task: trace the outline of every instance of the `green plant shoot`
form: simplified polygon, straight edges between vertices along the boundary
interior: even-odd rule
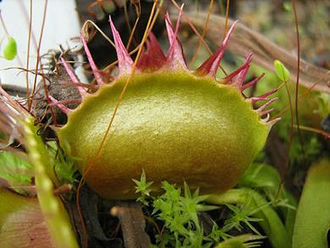
[[[279,79],[284,82],[287,82],[288,81],[290,77],[290,73],[287,68],[283,65],[283,63],[278,60],[276,60],[274,61],[274,65],[276,72],[276,74]]]
[[[2,54],[3,52],[3,57],[7,60],[12,60],[16,57],[17,53],[17,44],[16,40],[12,37],[10,36],[5,36],[3,42],[5,43],[3,47]]]

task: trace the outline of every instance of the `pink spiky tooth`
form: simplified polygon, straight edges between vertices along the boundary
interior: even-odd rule
[[[156,70],[162,67],[163,67],[166,62],[166,58],[155,36],[151,31],[150,33],[147,42],[147,53],[143,53],[140,57],[138,61],[137,66],[141,71],[146,70]]]
[[[222,43],[215,53],[208,59],[197,69],[196,68],[195,74],[201,76],[208,76],[215,77],[218,68],[220,64],[220,62],[223,56],[229,40],[230,36],[233,31],[234,28],[238,21],[235,21],[230,28],[227,33]]]
[[[81,96],[84,97],[87,93],[84,87],[82,87],[80,82],[72,70],[71,66],[68,65],[68,64],[62,56],[60,59],[63,65],[63,66],[68,74],[70,78],[77,88]]]
[[[83,33],[81,33],[81,38],[84,48],[87,58],[92,69],[92,71],[95,77],[95,79],[98,85],[100,85],[104,84],[104,82],[98,68],[95,63],[89,49],[86,41],[84,37]]]
[[[109,20],[111,29],[112,32],[115,45],[116,53],[117,53],[118,65],[119,73],[118,77],[119,77],[124,74],[128,74],[131,73],[133,64],[133,61],[123,43],[119,34],[119,33],[114,25],[113,20],[112,22],[111,16],[109,16]]]
[[[278,100],[278,97],[277,97],[270,99],[268,102],[260,106],[256,111],[260,113],[262,113],[266,107],[270,106],[272,103]]]
[[[245,84],[241,87],[241,91],[245,91],[244,90],[251,87],[256,84],[259,80],[265,76],[265,73],[262,73],[261,75],[256,78]]]
[[[52,103],[51,104],[57,107],[64,113],[68,115],[71,111],[72,113],[72,110],[61,103],[53,97],[50,95],[49,94],[49,99],[50,99]]]
[[[261,117],[265,115],[269,115],[275,108],[270,108],[272,109],[269,109],[259,112],[259,114]]]
[[[255,103],[259,101],[268,101],[272,99],[265,97],[260,97],[256,96],[258,97],[251,97],[248,99],[252,101],[252,103]]]
[[[268,119],[267,122],[266,122],[268,126],[269,130],[271,130],[271,129],[277,122],[281,120],[281,118],[280,117],[276,118],[272,120],[269,121]]]
[[[268,96],[273,94],[279,90],[279,88],[276,88],[271,90],[270,91],[258,96],[249,98],[252,102],[253,103],[257,102],[258,101],[269,101],[272,99],[268,98]]]
[[[188,69],[184,58],[182,46],[180,42],[178,41],[177,36],[180,24],[180,20],[182,15],[183,8],[182,4],[179,14],[176,25],[176,29],[174,31],[168,12],[167,12],[165,16],[165,20],[166,28],[170,45],[170,46],[167,53],[167,66],[170,68],[176,69],[179,67],[178,66],[184,69]]]
[[[250,53],[247,57],[242,66],[235,71],[229,75],[223,80],[226,82],[231,82],[228,84],[235,86],[241,91],[243,86],[244,80],[248,71],[250,67],[250,64],[252,60],[252,53]]]
[[[256,112],[260,115],[258,116],[262,117],[266,115],[267,115],[267,117],[262,119],[264,122],[268,122],[268,121],[270,117],[270,113],[275,109],[273,108],[269,109],[265,109],[269,106],[274,102],[278,100],[278,98],[276,97],[269,100],[269,101],[262,105],[257,109],[256,108]]]

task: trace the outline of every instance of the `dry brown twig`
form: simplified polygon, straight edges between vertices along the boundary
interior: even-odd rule
[[[123,234],[124,242],[126,248],[140,248],[149,247],[150,243],[150,238],[145,232],[145,219],[143,214],[141,205],[139,203],[127,201],[121,201],[118,206],[113,207],[111,210],[111,215],[119,218],[120,223]]]

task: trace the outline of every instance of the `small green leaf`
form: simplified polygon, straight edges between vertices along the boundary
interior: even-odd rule
[[[275,60],[274,63],[274,65],[277,77],[281,80],[285,82],[287,82],[288,81],[290,76],[290,72],[288,70],[283,64],[283,63],[278,60]]]
[[[12,60],[16,57],[17,53],[17,44],[14,38],[10,36],[6,36],[4,42],[5,43],[3,47],[3,54],[4,58],[8,60]]]
[[[141,193],[142,195],[149,196],[151,191],[151,189],[150,188],[153,183],[154,182],[147,182],[146,175],[143,169],[141,176],[140,181],[136,180],[137,179],[132,179],[133,181],[136,185],[136,193]]]
[[[136,193],[140,193],[141,195],[141,196],[137,198],[137,201],[142,203],[147,206],[148,206],[148,202],[146,198],[149,197],[150,197],[150,192],[152,191],[151,186],[154,183],[152,182],[147,182],[145,171],[143,170],[141,175],[140,180],[132,179],[132,180],[136,185]]]

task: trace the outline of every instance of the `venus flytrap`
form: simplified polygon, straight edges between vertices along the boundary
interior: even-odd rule
[[[329,112],[330,107],[329,94],[313,91],[312,88],[307,88],[304,86],[299,86],[299,122],[301,126],[301,136],[304,141],[304,152],[302,152],[300,140],[297,135],[293,135],[292,144],[290,150],[290,163],[293,167],[296,164],[307,164],[312,163],[322,155],[321,153],[323,149],[321,140],[325,137],[325,138],[329,137],[329,133],[320,131],[320,123],[325,119]],[[295,87],[294,82],[289,80],[290,73],[280,61],[275,60],[274,65],[275,73],[267,73],[265,76],[265,80],[264,84],[256,84],[256,92],[262,92],[266,89],[270,88],[279,87],[279,85],[284,85],[273,95],[279,99],[281,99],[273,104],[274,110],[273,114],[276,116],[281,116],[282,121],[277,124],[274,128],[274,131],[283,141],[288,139],[293,131],[295,134],[296,127],[292,121],[292,117],[294,114],[294,95]],[[252,70],[255,73],[259,73],[261,69],[253,66]],[[298,167],[291,170],[300,170]]]
[[[7,93],[0,88],[0,95],[1,101],[0,105],[1,113],[0,118],[1,124],[9,129],[8,135],[13,135],[25,148],[30,161],[33,166],[36,190],[41,210],[45,219],[49,233],[51,237],[55,247],[72,248],[78,247],[75,235],[72,229],[69,217],[60,198],[55,196],[53,182],[58,182],[51,166],[51,159],[41,137],[37,135],[37,128],[34,124],[34,120],[23,107],[13,100],[10,97]],[[13,133],[11,130],[12,128],[16,130]],[[22,197],[21,201],[24,202]]]
[[[86,182],[95,192],[108,199],[135,199],[134,186],[140,195],[137,199],[149,208],[154,208],[153,216],[164,223],[164,232],[157,234],[157,244],[161,247],[171,246],[182,247],[213,247],[216,243],[218,248],[243,248],[258,247],[260,235],[241,235],[231,238],[226,232],[235,229],[241,231],[243,224],[256,233],[260,232],[250,223],[257,222],[267,235],[273,248],[290,248],[296,202],[290,194],[280,187],[281,179],[269,166],[248,167],[262,148],[270,129],[278,119],[270,120],[270,105],[277,99],[268,97],[277,90],[254,97],[247,97],[245,90],[254,85],[262,76],[248,82],[244,81],[251,64],[252,54],[248,55],[240,68],[222,78],[215,77],[233,28],[230,28],[220,48],[196,70],[192,71],[186,65],[181,45],[177,38],[179,22],[173,27],[168,15],[165,16],[170,47],[165,55],[153,34],[149,34],[145,53],[137,60],[136,66],[126,50],[114,25],[110,19],[119,64],[118,73],[110,76],[113,80],[109,82],[102,72],[95,65],[83,34],[82,41],[97,84],[93,89],[80,83],[63,57],[61,62],[79,91],[83,102],[75,109],[69,109],[65,103],[50,96],[51,105],[59,108],[68,116],[68,123],[56,129],[62,147],[67,153],[58,161],[53,161],[53,157],[36,134],[36,128],[31,118],[21,118],[13,107],[16,122],[11,124],[21,129],[15,138],[28,147],[27,151],[35,171],[37,191],[40,203],[29,201],[24,197],[16,201],[18,205],[26,200],[28,207],[41,206],[51,233],[58,247],[77,247],[73,233],[56,233],[56,229],[63,227],[64,232],[70,228],[67,216],[59,199],[54,196],[54,189],[64,181],[72,183],[74,179],[74,167],[65,171],[55,170],[48,164],[67,163],[65,156],[73,157]],[[214,210],[215,206],[205,205],[205,201],[226,206],[232,214],[223,227],[214,224],[211,233],[206,235],[200,222],[199,212]],[[5,59],[13,59],[16,54],[16,43],[10,38],[8,45],[3,48]],[[289,80],[288,71],[279,61],[275,61],[277,76],[283,83]],[[314,243],[324,245],[324,234],[330,227],[326,224],[316,228],[323,236]],[[303,240],[302,224],[297,223],[297,240]],[[0,196],[10,199],[13,195],[8,191],[0,189]],[[0,227],[2,222],[1,217],[8,213],[8,208],[0,208]],[[254,103],[265,101],[262,105],[254,110]],[[199,195],[199,187],[202,193],[212,193],[212,195]],[[140,182],[131,178],[137,178],[142,170]],[[239,189],[230,189],[239,182]],[[122,103],[118,104],[120,96],[124,97]],[[114,118],[113,125],[109,125],[110,118]],[[317,146],[308,146],[313,150],[317,150]],[[195,193],[190,192],[187,181]],[[0,230],[0,247],[3,234]],[[285,220],[281,220],[279,212],[283,215]],[[5,115],[12,112],[7,108]],[[127,84],[127,92],[122,93]],[[21,181],[19,177],[11,180]],[[239,181],[245,170],[245,176]],[[145,178],[150,176],[150,182]]]
[[[307,248],[311,247],[316,248],[327,248],[329,244],[328,233],[330,229],[330,159],[326,158],[317,163],[316,163],[310,168],[298,207],[295,226],[294,225],[293,242],[293,248]]]
[[[181,45],[177,38],[180,20],[174,28],[167,14],[165,22],[170,44],[167,54],[163,53],[154,35],[150,32],[147,44],[147,52],[141,55],[135,67],[111,19],[110,26],[112,31],[118,59],[118,73],[111,82],[104,82],[99,71],[93,61],[83,36],[82,40],[99,89],[95,92],[86,91],[73,75],[63,58],[62,63],[67,69],[72,81],[76,84],[81,94],[82,102],[75,110],[69,109],[53,98],[53,104],[62,109],[68,116],[68,122],[56,132],[62,146],[70,156],[82,158],[77,165],[87,184],[102,197],[110,199],[136,199],[132,178],[138,178],[141,171],[145,171],[154,188],[160,190],[161,182],[165,180],[180,185],[185,181],[194,189],[200,188],[203,193],[220,193],[234,186],[240,177],[264,145],[270,128],[279,119],[269,120],[270,109],[266,109],[273,101],[269,97],[276,90],[251,98],[246,97],[243,91],[255,84],[261,77],[244,84],[244,80],[251,63],[252,55],[248,55],[242,66],[222,79],[216,79],[217,70],[235,24],[229,30],[222,44],[217,51],[196,70],[190,71],[186,65]],[[258,109],[253,109],[252,104],[258,101],[267,101]],[[131,79],[126,89],[128,77]]]
[[[54,248],[54,244],[47,228],[44,217],[41,211],[39,202],[37,198],[20,195],[15,193],[4,187],[0,186],[0,202],[1,200],[0,209],[0,247],[12,248],[13,247],[27,248],[34,247],[45,247]]]
[[[33,118],[23,120],[25,124],[24,136],[29,155],[34,166],[35,174],[35,181],[39,202],[51,235],[57,247],[70,248],[79,247],[77,243],[75,235],[72,229],[69,217],[60,198],[54,196],[54,191],[53,182],[47,174],[46,169],[47,165],[50,161],[48,157],[46,156],[47,152],[41,139],[41,137],[36,135],[36,131],[33,122]]]
[[[252,60],[252,54],[248,55],[242,66],[222,79],[216,78],[217,71],[235,24],[229,30],[222,44],[213,55],[194,71],[190,71],[186,65],[181,46],[177,38],[180,21],[173,27],[167,14],[166,25],[170,45],[167,54],[163,53],[154,35],[150,32],[146,52],[139,59],[135,68],[132,60],[124,46],[114,25],[110,18],[110,24],[116,46],[118,61],[118,73],[111,82],[106,82],[94,63],[83,35],[82,40],[98,85],[95,92],[85,88],[79,82],[65,60],[61,59],[62,64],[81,95],[81,105],[72,110],[51,96],[52,105],[57,107],[67,114],[68,122],[56,130],[60,143],[69,156],[77,158],[76,163],[86,182],[95,192],[108,199],[135,199],[134,181],[141,196],[138,200],[145,204],[151,203],[154,210],[153,215],[164,223],[165,231],[156,240],[160,246],[170,245],[178,247],[209,247],[222,241],[227,236],[223,228],[214,228],[212,233],[205,236],[197,212],[213,210],[217,207],[202,204],[209,196],[199,196],[199,187],[202,193],[221,193],[234,186],[265,143],[269,130],[278,119],[270,120],[269,114],[272,110],[267,108],[275,99],[268,98],[276,89],[255,97],[246,97],[243,91],[257,83],[261,76],[249,82],[244,82]],[[53,194],[53,183],[60,184],[56,176],[47,164],[49,160],[48,153],[36,131],[31,118],[26,116],[22,119],[19,112],[26,113],[21,108],[15,118],[22,127],[18,140],[27,144],[29,156],[35,168],[36,185],[41,208],[44,214],[51,234],[55,241],[63,247],[68,244],[75,248],[74,234],[70,233],[66,214],[61,203]],[[264,211],[264,205],[259,212],[260,205],[248,203],[251,211],[243,215],[232,206],[234,217],[226,225],[227,230],[238,227],[243,222],[251,227],[250,222],[258,219],[248,216]],[[124,96],[107,137],[106,134],[110,121],[130,75],[135,70]],[[266,102],[257,109],[253,109],[254,102]],[[151,194],[151,190],[157,195],[164,189],[165,194],[155,198]],[[139,182],[133,180],[141,171],[144,171]],[[69,234],[55,231],[62,226]],[[183,185],[184,194],[173,184]],[[146,173],[152,182],[146,182]],[[194,193],[190,192],[188,184],[194,189]],[[17,109],[20,107],[6,99]]]

